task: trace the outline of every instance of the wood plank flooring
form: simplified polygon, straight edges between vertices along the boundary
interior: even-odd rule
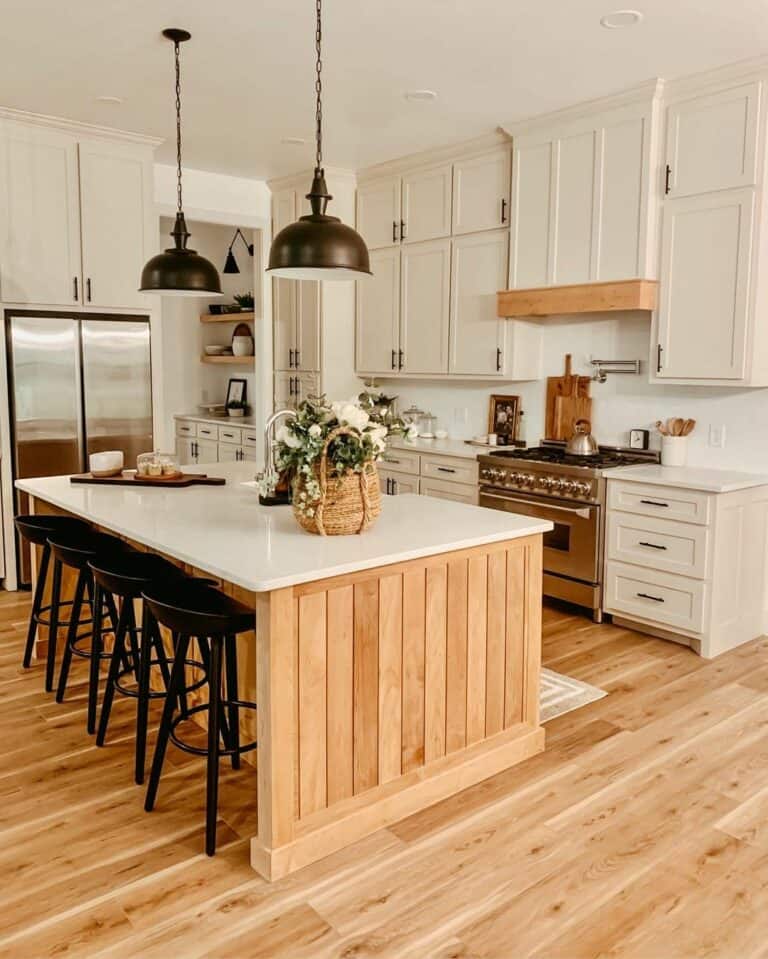
[[[114,959],[366,959],[524,959],[701,959],[757,959],[768,956],[768,643],[762,639],[709,663],[681,647],[612,626],[598,626],[562,607],[544,609],[544,664],[609,690],[608,697],[549,723],[547,752],[271,886],[249,869],[248,838],[255,830],[256,770],[222,771],[218,855],[210,860],[202,853],[204,776],[201,760],[171,749],[155,812],[142,812],[143,790],[132,784],[133,703],[117,699],[107,746],[98,750],[85,732],[84,663],[76,662],[72,692],[61,706],[42,691],[42,666],[24,672],[20,664],[29,603],[23,594],[0,595],[0,958],[99,957]]]

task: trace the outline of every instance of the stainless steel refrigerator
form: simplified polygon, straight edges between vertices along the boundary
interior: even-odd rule
[[[14,478],[78,473],[87,471],[89,453],[117,449],[124,451],[126,465],[133,465],[139,453],[153,450],[150,330],[148,317],[20,311],[5,311]],[[29,583],[27,550],[17,550],[19,583]],[[16,492],[16,513],[27,511],[26,495]]]

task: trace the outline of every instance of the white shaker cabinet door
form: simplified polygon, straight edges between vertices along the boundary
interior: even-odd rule
[[[550,242],[552,218],[552,191],[551,186],[553,154],[553,143],[547,142],[521,145],[515,148],[513,162],[512,189],[511,253],[510,257],[509,288],[523,288],[547,286],[551,284],[550,261]]]
[[[596,135],[592,129],[588,131],[559,139],[555,144],[556,158],[556,214],[554,220],[554,241],[553,284],[588,283],[592,278],[592,261],[594,218],[595,150]]]
[[[602,163],[602,174],[600,178],[599,233],[593,255],[593,266],[596,259],[596,281],[620,280],[647,275],[645,254],[647,241],[648,193],[648,179],[650,172],[645,161],[647,148],[646,141],[650,134],[648,117],[644,116],[633,116],[605,126],[599,133],[598,163]]]
[[[0,298],[7,303],[33,303],[37,305],[68,306],[82,302],[77,149],[76,141],[68,136],[41,128],[21,128],[12,123],[0,125],[0,291]]]
[[[273,281],[273,358],[275,370],[289,370],[295,368],[296,316],[297,311],[296,304],[298,289],[298,281],[275,277]]]
[[[132,150],[103,142],[80,142],[79,157],[84,299],[86,305],[105,308],[147,307],[147,296],[138,291],[143,266],[155,251],[147,211],[152,205],[152,165],[145,151]]]
[[[401,262],[401,280],[400,349],[402,353],[402,370],[407,373],[430,374],[447,373],[448,363],[449,315],[451,253],[451,239],[440,239],[403,247]]]
[[[668,197],[673,198],[716,190],[756,184],[756,168],[760,82],[753,82],[710,95],[696,97],[669,107],[667,118],[667,161],[669,168]]]
[[[455,238],[452,242],[451,298],[450,309],[450,355],[449,372],[457,374],[499,376],[504,374],[506,358],[504,354],[505,321],[497,316],[497,291],[503,289],[507,269],[508,235],[506,229]]]
[[[509,223],[509,207],[511,160],[511,150],[507,147],[462,160],[454,164],[453,179],[452,232],[456,235],[497,228]]]
[[[451,229],[452,179],[452,163],[447,163],[412,172],[403,176],[402,185],[402,210],[401,241],[408,243],[415,243],[437,238],[450,236]]]
[[[295,367],[303,371],[320,371],[320,348],[321,300],[320,283],[316,281],[297,281],[296,343]]]
[[[666,201],[664,212],[660,285],[661,295],[658,320],[659,330],[655,376],[685,379],[742,379],[745,373],[753,219],[755,196],[753,188],[720,192]]]
[[[297,383],[298,378],[296,374],[287,372],[275,372],[274,377],[274,411],[293,408],[296,406]]]
[[[372,276],[356,282],[357,313],[356,318],[356,370],[361,373],[391,373],[398,369],[399,348],[400,278],[400,248],[372,251],[370,257]]]
[[[195,462],[194,451],[194,440],[179,436],[177,436],[175,441],[176,455],[181,466],[187,465]]]
[[[370,250],[394,246],[399,243],[401,212],[401,182],[399,176],[378,179],[358,185],[356,203],[356,216],[357,230],[362,236]]]

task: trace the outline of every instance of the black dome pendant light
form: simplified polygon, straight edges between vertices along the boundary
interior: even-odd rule
[[[312,212],[281,230],[272,241],[267,271],[276,276],[300,280],[346,280],[355,279],[371,273],[367,248],[362,238],[355,230],[341,222],[339,218],[326,215],[325,210],[330,199],[322,166],[322,119],[321,0],[316,0],[317,23],[316,28],[316,163],[311,188],[308,194]]]
[[[182,207],[181,115],[180,50],[180,43],[190,40],[191,34],[186,30],[171,28],[163,30],[162,35],[174,43],[175,62],[176,124],[177,152],[177,210],[174,227],[170,234],[174,241],[174,246],[148,260],[142,271],[140,291],[164,295],[183,296],[201,296],[222,295],[219,273],[212,263],[187,246],[190,234],[187,228]]]

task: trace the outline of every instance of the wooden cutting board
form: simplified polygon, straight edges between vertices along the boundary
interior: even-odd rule
[[[163,480],[156,480],[140,477],[133,471],[125,471],[121,474],[109,477],[95,477],[90,473],[74,475],[70,477],[70,482],[77,484],[87,484],[144,487],[169,488],[184,488],[194,485],[224,485],[227,481],[222,477],[210,477],[205,474],[184,474],[173,479]]]
[[[592,410],[591,389],[591,379],[587,376],[573,375],[572,370],[572,354],[565,354],[565,370],[562,376],[548,377],[547,384],[545,428],[545,439],[566,440],[573,436],[575,422],[580,419],[591,421]]]

